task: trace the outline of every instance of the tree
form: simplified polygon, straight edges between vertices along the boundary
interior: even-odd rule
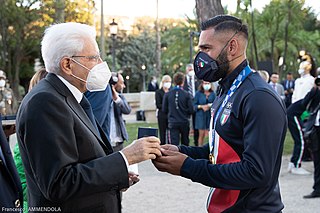
[[[196,11],[199,23],[203,23],[202,22],[211,18],[217,15],[224,14],[224,10],[221,4],[221,0],[196,0]]]
[[[38,11],[40,10],[35,6],[37,1],[30,1],[22,0],[18,1],[12,0],[1,0],[1,11],[0,15],[1,25],[1,67],[7,74],[10,83],[11,83],[15,96],[19,99],[21,98],[18,89],[20,82],[20,72],[22,67],[27,70],[32,69],[33,62],[34,57],[38,57],[40,39],[36,39],[40,37],[42,31],[37,22],[40,18]]]

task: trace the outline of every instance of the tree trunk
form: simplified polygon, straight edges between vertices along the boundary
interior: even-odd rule
[[[65,5],[65,0],[56,0],[55,5],[55,12],[56,10],[55,17],[55,22],[57,23],[61,23],[65,22],[65,12],[64,12],[66,4]]]
[[[154,75],[158,78],[160,77],[161,73],[161,41],[159,25],[158,8],[158,0],[157,1],[157,14],[155,26],[156,30],[156,75]]]
[[[279,73],[281,77],[281,74],[282,73],[283,73],[286,67],[286,61],[288,45],[288,30],[291,19],[291,12],[292,4],[292,0],[289,0],[288,5],[288,15],[285,26],[285,36],[284,41],[285,39],[285,44],[283,58],[283,64],[281,65],[281,69],[279,69],[280,73]]]
[[[250,0],[251,14],[251,21],[252,25],[251,23],[252,28],[251,31],[252,29],[252,34],[253,44],[255,56],[255,60],[254,64],[256,68],[257,66],[257,62],[259,61],[257,48],[256,39],[254,24],[254,11],[252,5],[252,0]]]
[[[199,23],[201,24],[202,22],[207,20],[217,15],[224,14],[224,10],[221,3],[221,0],[196,0],[196,11]]]

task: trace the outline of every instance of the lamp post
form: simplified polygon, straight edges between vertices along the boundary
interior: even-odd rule
[[[110,32],[112,39],[112,62],[113,60],[112,68],[112,72],[115,72],[115,66],[116,62],[115,55],[115,40],[117,35],[118,29],[118,25],[114,20],[114,18],[110,24],[109,23],[110,27]]]
[[[145,72],[146,66],[143,64],[141,67],[143,71],[142,73],[143,77],[143,91],[146,91],[146,84],[145,79],[146,73]]]
[[[129,86],[130,75],[129,77],[127,74],[126,78],[127,86],[126,84],[127,92],[128,93],[130,93]]]
[[[191,31],[189,35],[190,39],[190,48],[189,46],[190,52],[190,58],[189,62],[192,63],[193,63],[193,38],[194,36],[198,36],[201,34],[198,32],[192,31],[192,33]]]

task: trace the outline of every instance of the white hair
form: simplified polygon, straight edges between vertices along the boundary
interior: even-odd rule
[[[70,23],[66,23],[56,24],[51,26],[46,29],[41,43],[42,47],[41,48],[42,56],[47,72],[58,73],[60,72],[60,62],[63,57],[70,57],[79,53],[83,50],[85,42],[91,41],[97,46],[96,40],[95,42],[96,33],[95,29],[89,25],[69,22]]]

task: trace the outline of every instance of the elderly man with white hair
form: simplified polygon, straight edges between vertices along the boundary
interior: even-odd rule
[[[83,94],[86,90],[93,91],[100,91],[105,89],[111,75],[107,64],[100,59],[98,46],[95,40],[95,29],[87,25],[76,23],[63,23],[51,26],[45,32],[42,42],[42,55],[48,75],[35,86],[26,96],[22,102],[17,115],[17,132],[20,150],[26,174],[28,189],[29,207],[36,211],[47,211],[49,207],[62,212],[108,212],[112,213],[121,212],[120,192],[140,179],[136,175],[128,171],[128,165],[155,158],[161,155],[159,138],[153,137],[146,137],[134,142],[120,152],[114,152],[102,129],[95,120],[89,103]]]

